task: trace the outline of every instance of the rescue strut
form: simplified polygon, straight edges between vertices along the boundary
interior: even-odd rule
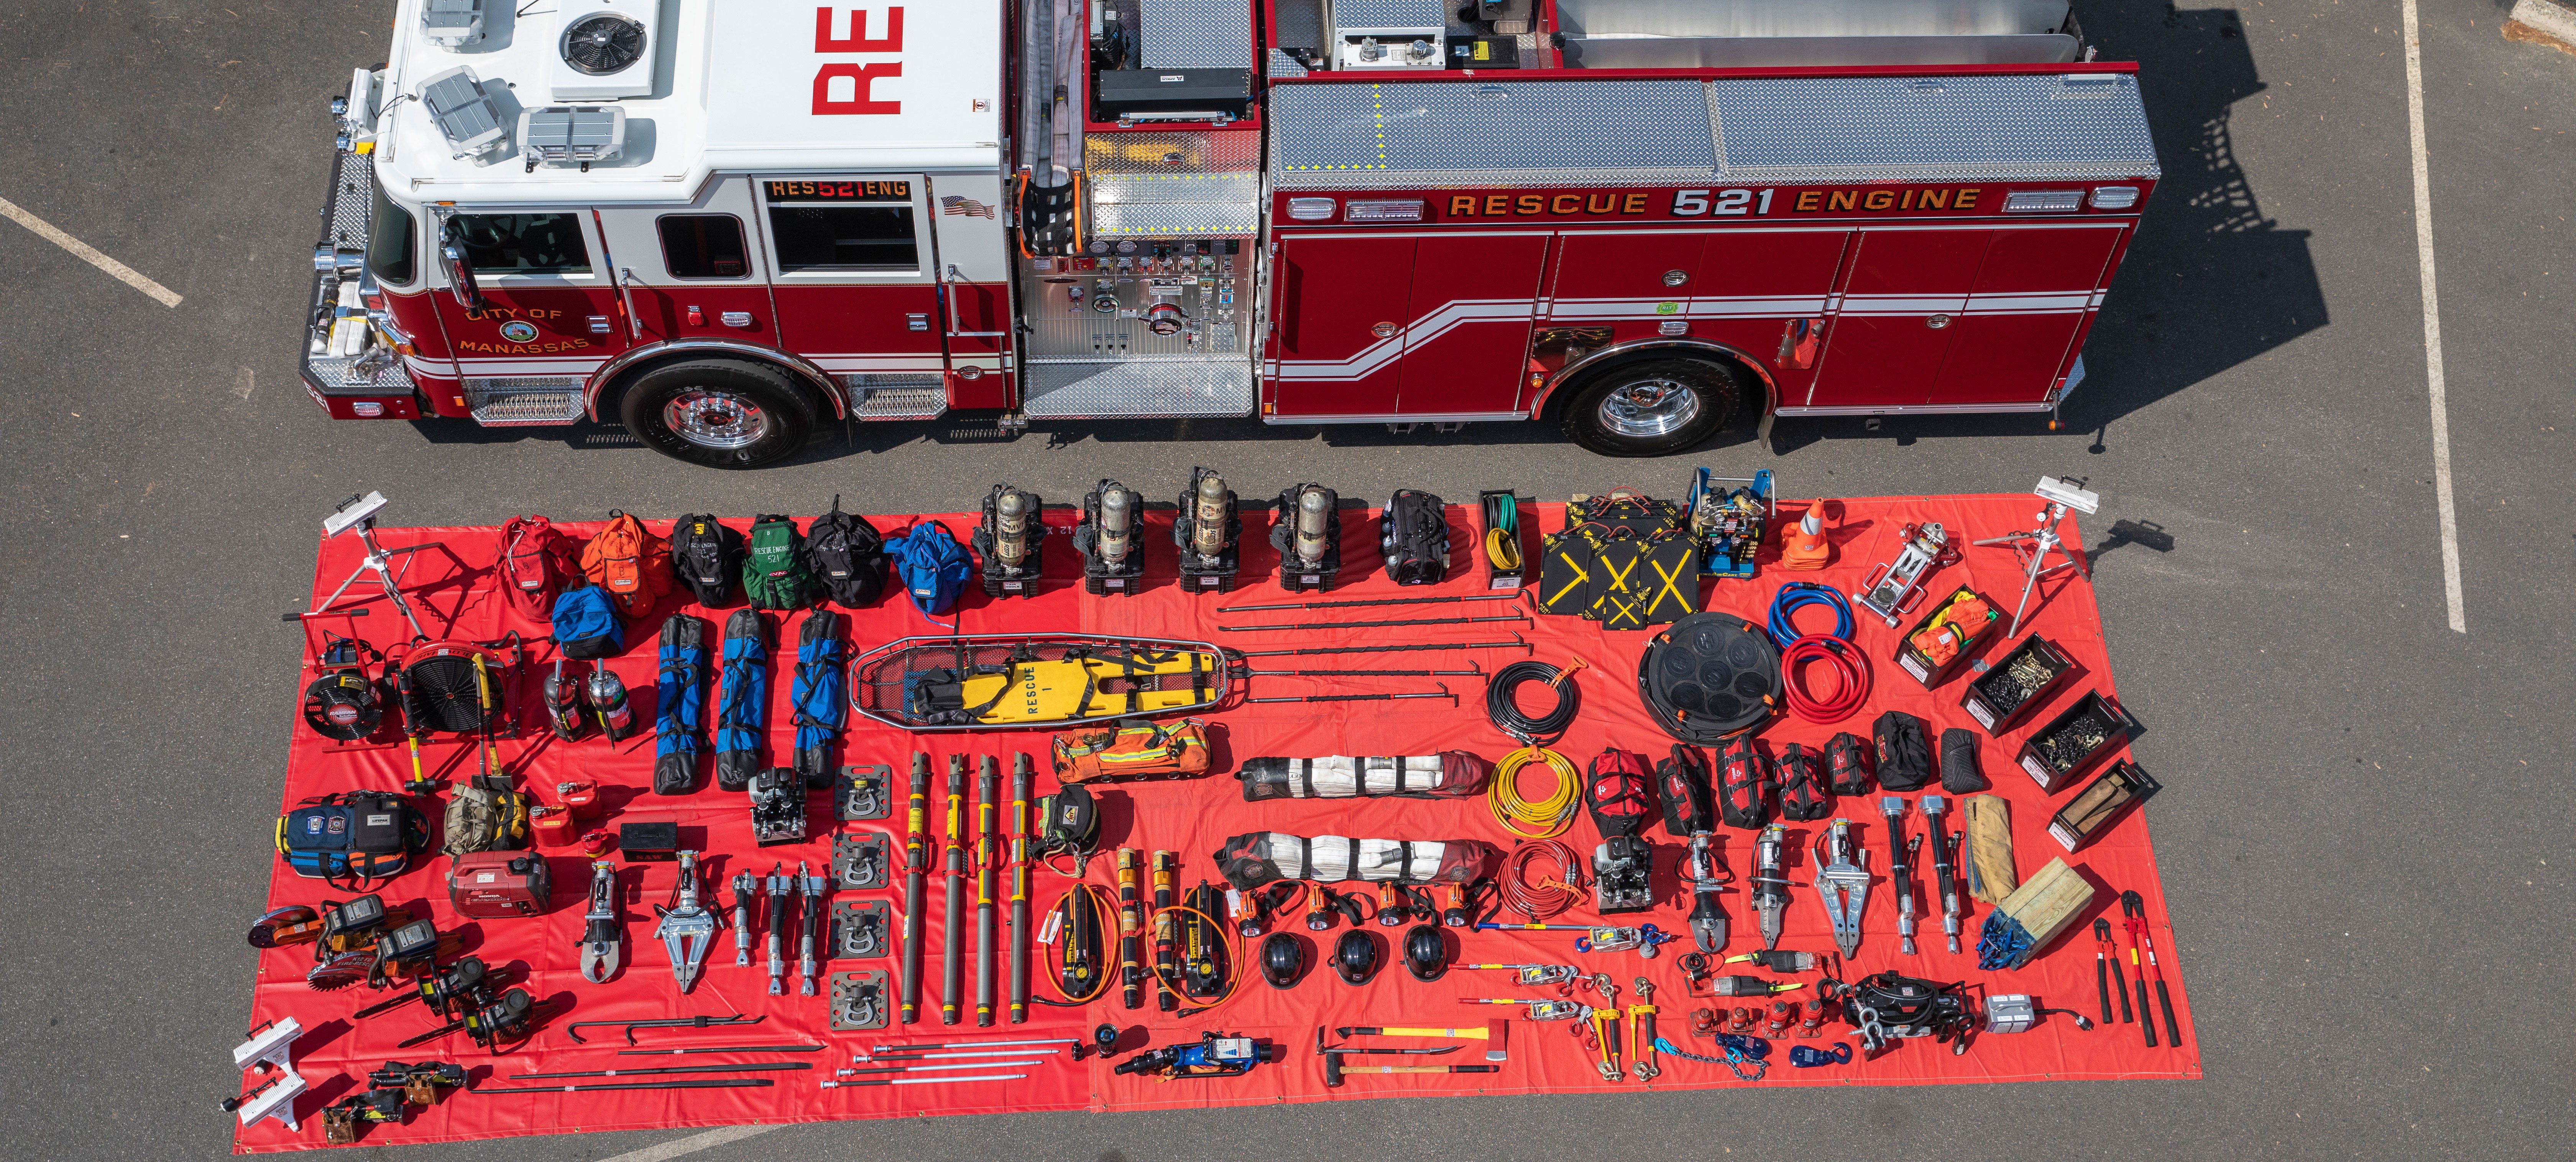
[[[1222,632],[1280,631],[1410,627],[1496,622],[1515,622],[1527,626],[1532,623],[1526,615],[1517,613],[1507,616],[1419,619],[1380,621],[1299,623],[1216,627]]]
[[[1482,601],[1513,601],[1519,596],[1518,592],[1509,594],[1342,600],[1231,606],[1218,609],[1219,614],[1240,612],[1437,604]]]
[[[819,1052],[825,1047],[818,1044],[788,1044],[784,1045],[726,1046],[675,1048],[634,1049],[616,1051],[616,1056],[671,1055],[749,1052]]]
[[[693,1066],[530,1073],[511,1075],[511,1080],[677,1074],[810,1070],[811,1062],[792,1062],[702,1066]]]
[[[769,1087],[775,1084],[773,1079],[732,1078],[728,1079],[702,1079],[641,1083],[582,1084],[555,1086],[472,1089],[468,1091],[479,1095],[500,1094],[560,1093],[621,1090],[670,1090],[681,1089]]]
[[[1315,647],[1254,651],[1226,650],[1229,656],[1236,659],[1282,656],[1319,656],[1368,653],[1469,650],[1480,649],[1520,649],[1525,655],[1534,652],[1534,648],[1516,633],[1512,641],[1506,642],[1417,644],[1413,645],[1371,645],[1340,647]]]
[[[967,853],[963,841],[966,784],[965,757],[951,754],[948,764],[946,806],[946,903],[943,926],[944,934],[941,1018],[943,1025],[955,1025],[960,1018]]]
[[[904,1025],[918,1022],[921,989],[922,929],[921,917],[926,869],[924,826],[925,806],[930,775],[930,759],[926,752],[915,752],[909,783],[905,897],[902,936],[900,999],[900,1020]]]

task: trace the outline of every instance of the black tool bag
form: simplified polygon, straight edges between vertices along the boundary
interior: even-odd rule
[[[1448,569],[1450,542],[1444,501],[1436,495],[1416,490],[1396,490],[1380,517],[1381,546],[1389,579],[1400,585],[1429,585],[1445,580]]]
[[[737,586],[744,556],[744,536],[739,532],[722,524],[713,515],[684,515],[676,522],[669,539],[670,560],[674,574],[701,605],[712,608],[728,605]]]
[[[1713,829],[1715,821],[1711,797],[1710,774],[1705,756],[1696,748],[1676,744],[1672,747],[1670,756],[1656,764],[1655,780],[1668,834],[1681,838]]]
[[[1922,720],[1905,712],[1889,710],[1874,721],[1873,732],[1878,761],[1877,774],[1880,787],[1893,792],[1912,792],[1928,784],[1934,776],[1928,739]]]
[[[1777,772],[1770,768],[1758,751],[1750,735],[1738,735],[1728,741],[1719,759],[1718,813],[1727,826],[1756,831],[1770,822],[1774,812],[1774,794],[1777,782]]]
[[[1838,796],[1856,796],[1870,794],[1876,787],[1875,761],[1869,741],[1846,731],[1834,736],[1827,744],[1824,752],[1830,790]]]
[[[1789,821],[1810,822],[1824,819],[1831,813],[1833,801],[1827,790],[1815,753],[1794,742],[1782,746],[1778,764],[1782,816]]]
[[[1650,772],[1642,755],[1614,748],[1606,748],[1590,762],[1583,788],[1583,800],[1603,838],[1637,835],[1652,811],[1649,799]]]
[[[1940,779],[1945,790],[1955,795],[1967,795],[1988,790],[1991,784],[1981,773],[1979,762],[1980,738],[1976,732],[1960,728],[1950,728],[1943,732],[1941,740]]]
[[[867,519],[840,511],[840,498],[836,493],[831,511],[812,520],[803,543],[808,569],[823,586],[832,602],[851,610],[876,603],[884,590],[889,565],[882,536]]]

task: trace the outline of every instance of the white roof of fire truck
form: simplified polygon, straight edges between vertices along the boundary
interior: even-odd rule
[[[686,201],[713,171],[875,172],[997,168],[1000,161],[1003,39],[999,3],[818,3],[802,0],[557,0],[538,6],[502,0],[399,0],[389,61],[377,90],[377,173],[399,199],[494,204]],[[524,164],[517,127],[521,111],[558,107],[623,110],[626,125],[620,156],[598,164]],[[439,82],[458,67],[468,69],[491,108],[469,111],[446,129],[498,126],[507,136],[486,152],[461,159],[432,105],[474,91]],[[567,35],[622,26],[642,32],[607,51],[635,56],[632,63],[602,78],[570,63]],[[481,38],[452,48],[465,17],[446,13],[480,9]]]

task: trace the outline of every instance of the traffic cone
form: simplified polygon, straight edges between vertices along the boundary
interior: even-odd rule
[[[1780,567],[1787,570],[1800,571],[1821,569],[1831,560],[1832,552],[1825,533],[1819,506],[1812,506],[1800,521],[1784,530]]]

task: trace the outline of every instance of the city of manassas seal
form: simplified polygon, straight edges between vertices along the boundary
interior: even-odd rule
[[[499,333],[505,340],[516,343],[528,343],[538,338],[538,329],[531,323],[519,320],[513,320],[502,324],[499,329]]]

